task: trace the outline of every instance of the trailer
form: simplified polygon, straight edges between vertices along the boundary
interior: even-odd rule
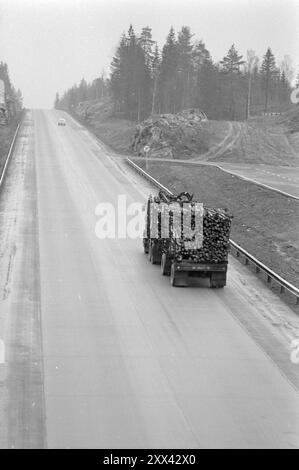
[[[223,288],[226,284],[229,243],[232,216],[227,209],[206,208],[200,203],[193,200],[193,195],[184,192],[176,196],[160,191],[158,196],[149,195],[145,211],[145,227],[143,241],[144,251],[152,264],[161,264],[161,275],[169,275],[171,286],[188,286],[196,278],[208,278],[211,288]]]

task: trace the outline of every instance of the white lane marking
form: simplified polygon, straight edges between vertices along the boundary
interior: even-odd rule
[[[233,170],[228,170],[223,167],[219,165],[213,165],[219,168],[223,171],[231,175],[235,175],[241,179],[254,183],[259,186],[264,187],[271,190],[296,200],[299,200],[299,197],[282,190],[279,189],[273,186],[270,186],[270,182],[268,185],[260,180],[256,179],[253,178],[255,177],[247,177],[242,174],[231,171]],[[297,180],[296,183],[298,184]]]
[[[0,339],[0,364],[4,364],[5,362],[5,345],[4,341]]]
[[[235,170],[227,169],[224,165],[223,167],[220,163],[218,164],[210,162],[209,163],[205,162],[204,163],[200,163],[198,164],[205,165],[212,165],[224,172],[227,173],[232,176],[234,175],[241,179],[245,181],[248,181],[257,185],[258,186],[264,187],[271,190],[272,191],[279,193],[296,200],[299,200],[299,197],[289,193],[287,191],[281,190],[276,187],[270,185],[271,183],[267,184],[261,180],[255,179],[253,178],[258,178],[259,176],[260,175],[250,177],[246,177],[241,171],[243,170]],[[257,169],[259,171],[266,172],[265,170]],[[299,180],[295,181],[297,185],[299,181]]]
[[[289,181],[293,182],[297,184],[299,183],[299,180],[285,176],[275,173],[273,173],[267,170],[260,170],[257,168],[255,169],[258,171],[260,171],[264,173],[268,174],[272,176],[274,176],[285,179]]]

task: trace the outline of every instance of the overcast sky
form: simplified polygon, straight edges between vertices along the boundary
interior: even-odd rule
[[[7,61],[13,85],[22,90],[26,107],[43,108],[52,108],[56,90],[60,93],[84,76],[88,82],[100,75],[103,67],[109,72],[109,65],[121,34],[132,23],[137,34],[144,25],[152,28],[153,38],[162,46],[172,24],[177,32],[183,25],[190,26],[195,38],[203,39],[214,60],[219,61],[234,42],[238,51],[246,56],[246,49],[254,49],[260,57],[270,45],[278,63],[286,53],[291,56],[297,73],[299,69],[299,0],[50,0],[0,0],[0,60]]]

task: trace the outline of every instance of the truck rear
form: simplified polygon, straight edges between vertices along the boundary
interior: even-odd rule
[[[193,196],[187,193],[182,193],[177,196],[170,195],[160,190],[158,196],[149,196],[146,208],[146,224],[143,241],[144,250],[152,264],[161,264],[161,271],[163,275],[170,275],[170,281],[173,286],[188,286],[194,278],[209,278],[210,286],[214,288],[223,288],[226,284],[229,243],[232,215],[225,209],[207,208],[197,201],[193,201]]]

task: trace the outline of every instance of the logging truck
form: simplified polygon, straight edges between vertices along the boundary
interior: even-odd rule
[[[231,226],[232,216],[226,209],[205,208],[203,204],[193,200],[193,196],[185,192],[178,195],[171,195],[161,190],[157,196],[150,195],[145,208],[145,227],[143,237],[143,245],[144,251],[148,256],[149,261],[153,264],[161,264],[161,275],[169,275],[171,286],[186,286],[194,283],[194,278],[208,278],[210,287],[215,288],[223,288],[226,284],[230,230]]]

